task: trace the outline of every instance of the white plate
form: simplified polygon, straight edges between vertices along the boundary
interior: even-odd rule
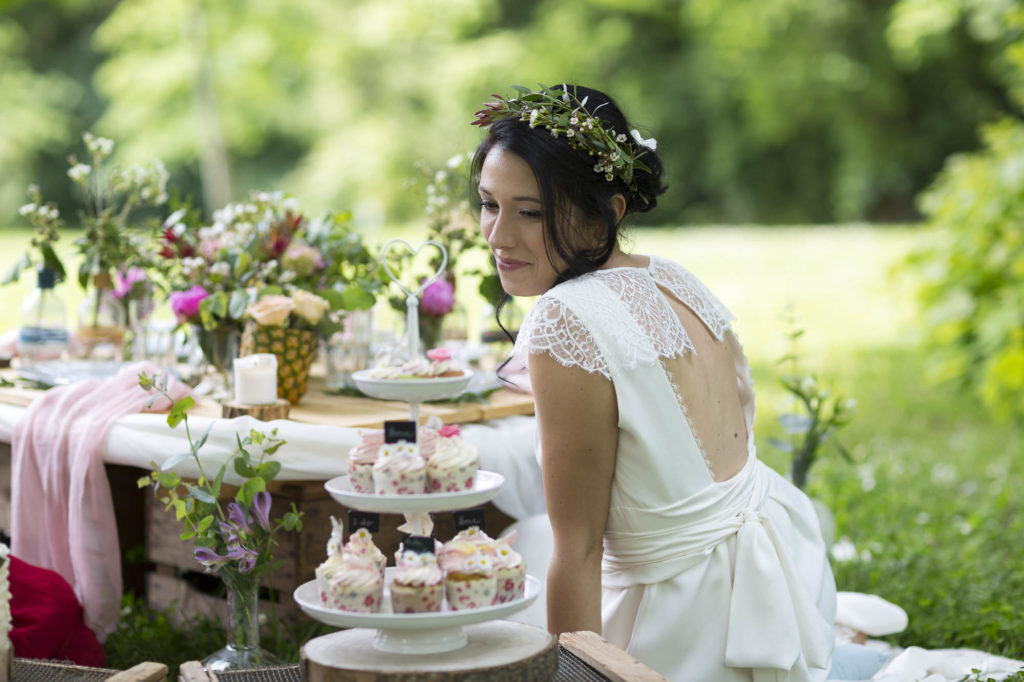
[[[295,600],[305,613],[318,621],[335,627],[350,628],[355,627],[391,630],[428,630],[453,627],[504,618],[530,606],[541,592],[540,581],[527,574],[524,598],[501,604],[469,610],[449,611],[445,602],[440,612],[391,614],[390,589],[385,585],[381,613],[346,612],[323,606],[320,600],[319,589],[315,580],[303,584],[296,588],[293,594]],[[388,568],[389,573],[394,569]]]
[[[370,397],[386,400],[397,400],[409,402],[417,402],[453,398],[463,391],[469,383],[473,375],[471,370],[466,369],[462,376],[416,379],[377,379],[370,376],[371,370],[362,370],[352,374],[352,379],[358,389]]]
[[[325,483],[325,488],[335,501],[349,508],[363,511],[393,513],[433,512],[463,509],[481,505],[493,498],[504,483],[504,476],[495,472],[479,470],[476,475],[473,489],[459,492],[431,493],[403,495],[379,495],[352,491],[350,479],[347,474],[333,478]]]

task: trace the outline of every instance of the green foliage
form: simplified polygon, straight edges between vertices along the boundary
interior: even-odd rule
[[[1024,577],[1018,555],[1024,536],[1024,500],[1016,493],[1024,484],[1024,473],[1017,464],[1024,449],[1024,431],[1019,424],[994,423],[988,408],[955,392],[933,390],[921,376],[925,358],[912,348],[869,347],[859,352],[848,352],[836,367],[842,370],[841,379],[860,399],[859,414],[846,431],[857,464],[853,467],[838,458],[821,458],[807,490],[834,511],[838,534],[852,550],[841,555],[834,550],[833,566],[838,589],[877,594],[904,608],[910,617],[907,630],[884,639],[896,645],[935,648],[968,647],[1018,659],[1024,657],[1024,610],[1020,609]],[[756,366],[755,371],[766,378],[776,371]]]
[[[952,157],[933,186],[921,198],[922,209],[928,217],[928,229],[934,239],[911,260],[926,276],[920,294],[927,314],[934,350],[933,376],[941,380],[955,380],[975,388],[988,407],[996,413],[1005,416],[1024,414],[1024,169],[1024,124],[1015,119],[1007,119],[983,128],[985,148],[980,152]]]
[[[947,3],[774,0],[561,3],[512,0],[268,0],[256,8],[195,0],[126,0],[99,4],[109,15],[79,22],[83,9],[26,2],[9,12],[36,32],[10,42],[11,70],[18,74],[0,107],[20,102],[18,118],[16,173],[28,162],[59,176],[50,148],[79,107],[90,106],[87,126],[119,136],[125,158],[157,156],[166,160],[187,191],[201,198],[208,212],[255,186],[288,190],[319,211],[335,205],[354,206],[358,222],[371,225],[422,217],[422,204],[402,188],[417,158],[437,164],[480,140],[468,120],[492,92],[507,95],[511,83],[557,83],[570,79],[614,94],[645,136],[656,135],[668,167],[670,192],[659,200],[658,220],[767,222],[903,217],[915,214],[911,198],[929,181],[949,153],[976,146],[976,126],[1003,111],[1018,82],[1010,78],[982,11],[961,8],[1001,4],[996,0],[951,0]],[[903,6],[952,5],[949,15],[929,23]],[[85,96],[47,94],[52,72]],[[54,16],[79,33],[53,37],[47,29]],[[929,36],[916,42],[913,31],[924,24]]]
[[[152,486],[155,491],[165,490],[160,500],[183,526],[181,541],[194,540],[195,558],[209,570],[216,572],[222,579],[237,585],[248,582],[258,585],[261,577],[276,567],[273,557],[276,534],[281,530],[299,532],[302,528],[301,515],[292,503],[291,511],[276,519],[270,519],[271,498],[266,486],[281,470],[280,462],[269,459],[285,443],[276,437],[276,429],[269,434],[253,430],[244,438],[236,435],[237,449],[222,464],[212,480],[207,474],[199,453],[209,437],[213,424],[197,440],[193,440],[188,421],[188,411],[196,402],[189,396],[174,401],[167,391],[168,376],[160,378],[141,373],[138,384],[145,391],[154,394],[149,404],[162,397],[172,403],[166,421],[172,429],[183,423],[190,451],[167,458],[160,467],[138,480],[139,488]],[[221,505],[221,488],[229,466],[243,481],[231,503]],[[200,473],[196,482],[186,481],[171,469],[190,459]]]
[[[795,405],[794,411],[785,413],[778,417],[778,422],[786,432],[788,440],[768,439],[771,444],[791,456],[790,479],[800,490],[805,488],[811,466],[820,457],[819,449],[829,442],[847,462],[853,462],[850,454],[835,436],[836,432],[852,420],[856,410],[856,401],[839,396],[831,397],[830,391],[820,386],[815,374],[801,374],[800,357],[797,342],[806,332],[797,323],[790,309],[787,314],[789,328],[786,334],[791,346],[789,352],[780,360],[780,364],[788,364],[790,371],[782,376],[781,383]]]

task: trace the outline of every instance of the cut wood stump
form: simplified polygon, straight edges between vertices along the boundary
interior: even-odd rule
[[[300,663],[304,681],[310,682],[549,682],[557,674],[559,653],[556,637],[539,628],[516,622],[499,620],[464,626],[468,642],[464,648],[442,653],[428,654],[405,654],[381,652],[374,648],[375,630],[361,628],[338,632],[311,640],[302,647]]]
[[[251,416],[262,421],[269,421],[288,418],[290,411],[290,402],[284,399],[278,399],[275,403],[260,405],[252,405],[240,403],[233,401],[226,401],[221,404],[222,418],[228,419],[243,416]]]

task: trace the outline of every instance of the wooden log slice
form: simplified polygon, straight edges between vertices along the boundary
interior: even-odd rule
[[[558,667],[558,653],[557,638],[536,626],[500,620],[464,626],[468,642],[463,648],[448,652],[432,654],[404,654],[381,652],[374,648],[375,630],[359,628],[335,633],[310,640],[302,647],[300,664],[305,682],[547,682],[554,678]]]
[[[263,405],[252,405],[240,403],[233,401],[225,401],[221,406],[222,418],[227,419],[248,415],[262,421],[269,421],[288,418],[290,410],[290,402],[284,399],[279,399],[275,402]]]

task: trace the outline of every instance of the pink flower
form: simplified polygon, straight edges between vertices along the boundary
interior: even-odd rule
[[[440,278],[429,284],[423,291],[421,302],[421,308],[424,314],[438,316],[444,315],[450,312],[454,306],[454,288],[446,279]]]
[[[113,294],[117,299],[122,299],[130,293],[135,284],[140,282],[144,282],[147,278],[145,271],[137,267],[132,267],[125,273],[115,271],[115,287]]]
[[[281,256],[282,267],[287,270],[291,270],[301,277],[307,277],[317,270],[323,269],[325,262],[323,257],[317,249],[305,243],[293,241],[287,247]]]
[[[452,350],[448,348],[434,348],[429,350],[425,353],[429,359],[436,362],[444,362],[450,360],[452,356]]]
[[[195,321],[199,315],[199,310],[200,302],[210,295],[201,285],[194,285],[190,290],[182,292],[172,292],[169,296],[172,310],[180,323]]]
[[[460,435],[460,429],[459,425],[455,424],[444,424],[439,430],[439,434],[443,437],[449,438],[451,437]]]

